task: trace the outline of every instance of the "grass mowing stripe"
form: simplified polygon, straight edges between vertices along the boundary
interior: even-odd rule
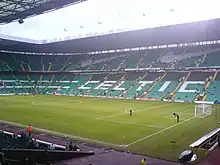
[[[53,131],[48,130],[46,129],[38,128],[34,127],[33,129],[41,132],[52,134],[64,137],[76,139],[74,140],[81,140],[85,142],[88,142],[101,144],[105,145],[119,147],[123,147],[127,145],[122,145],[110,143],[102,141],[86,138],[78,136],[76,136],[68,134],[61,133]],[[12,125],[23,128],[26,127],[28,126],[26,125],[25,125],[13,122],[2,120],[0,120],[0,123]]]
[[[134,112],[149,111],[149,110],[156,109],[162,107],[164,107],[170,104],[163,104],[161,105],[155,106],[147,108],[143,108],[135,110],[132,111]],[[111,115],[109,115],[101,117],[96,118],[97,120],[104,119],[117,116],[124,115],[128,113],[128,110],[126,110],[123,112]]]
[[[165,128],[177,124],[175,118],[164,118],[165,116],[170,115],[174,112],[183,112],[192,106],[192,111],[185,112],[180,115],[180,122],[187,120],[194,116],[193,111],[195,105],[188,103],[176,103],[145,101],[106,99],[96,99],[96,101],[91,98],[60,96],[44,96],[38,95],[34,97],[28,96],[8,96],[0,97],[1,109],[0,107],[1,120],[10,121],[23,124],[24,125],[31,123],[37,127],[51,130],[49,135],[55,135],[53,131],[60,132],[59,136],[65,136],[65,133],[71,135],[69,138],[76,139],[75,135],[80,137],[79,141],[89,143],[96,144],[102,147],[109,147],[121,150],[128,150],[132,152],[168,160],[177,161],[176,156],[182,151],[189,147],[190,143],[196,140],[214,128],[218,127],[219,117],[214,112],[212,116],[207,118],[199,119],[196,118],[190,121],[168,130],[164,131]],[[121,124],[112,122],[104,122],[95,118],[118,114],[116,115],[118,116],[106,118],[105,120],[151,125],[165,127],[160,129],[147,127],[135,126],[128,124]],[[193,149],[200,159],[204,158],[206,155],[206,151]],[[134,116],[130,118],[126,110],[130,110],[131,108],[134,112]],[[175,147],[169,142],[172,140],[177,140],[180,139]],[[150,109],[156,106],[161,106],[152,110]],[[159,133],[155,133],[162,130],[165,132]],[[141,141],[132,145],[137,140]],[[32,101],[35,103],[40,105],[33,105]],[[77,102],[83,101],[83,105]],[[59,102],[63,106],[58,106]],[[125,135],[127,139],[123,139]],[[151,137],[145,137],[151,135]],[[123,113],[119,115],[118,113]],[[87,138],[90,140],[85,140]],[[125,146],[130,144],[130,146]]]
[[[123,113],[112,114],[114,115],[109,115],[101,117],[95,118],[98,120],[100,120],[112,117],[119,116],[123,114],[125,114],[125,112],[121,112]]]
[[[183,114],[181,113],[187,112],[193,109],[190,109],[192,108],[185,110],[186,111],[178,112],[178,114]],[[173,116],[172,114],[170,115],[168,115],[163,118],[169,118]]]
[[[182,124],[191,120],[195,118],[195,117],[196,116],[192,117],[179,123],[173,125],[164,129],[152,134],[142,138],[127,145],[125,146],[128,147],[135,144],[147,139],[154,136],[159,134],[163,132],[171,129]]]
[[[97,119],[99,120],[107,122],[117,123],[122,124],[132,125],[142,127],[148,127],[153,128],[164,129],[164,127],[161,127],[153,125],[140,124],[128,122],[120,121],[109,120],[103,119]]]

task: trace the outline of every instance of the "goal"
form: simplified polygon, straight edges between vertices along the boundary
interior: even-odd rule
[[[197,104],[195,107],[195,117],[205,118],[206,117],[211,115],[212,113],[212,105],[211,104],[207,104],[201,103],[202,104]]]

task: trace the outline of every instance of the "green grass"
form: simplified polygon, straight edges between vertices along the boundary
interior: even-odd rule
[[[203,119],[197,118],[193,118],[194,114],[194,104],[180,103],[175,103],[148,101],[122,100],[92,98],[57,96],[4,96],[0,98],[0,120],[5,120],[26,125],[30,123],[36,128],[41,128],[66,134],[87,138],[85,141],[96,143],[100,143],[122,149],[150,156],[168,160],[177,161],[177,156],[185,149],[189,149],[189,145],[196,140],[213,129],[217,127],[217,119],[216,114]],[[178,125],[172,115],[173,111],[180,114],[180,122]],[[134,108],[134,113],[131,118],[125,111]],[[201,158],[207,153],[203,150],[195,150],[199,154]],[[171,143],[172,140],[177,141],[176,146]]]

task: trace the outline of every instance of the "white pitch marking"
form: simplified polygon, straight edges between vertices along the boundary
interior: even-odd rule
[[[188,111],[193,110],[191,108],[184,111],[180,112],[177,113],[180,114],[181,114]],[[174,116],[172,115],[168,115],[163,118],[168,118]]]
[[[135,110],[132,111],[134,112],[147,111],[161,107],[164,107],[170,104],[163,104],[161,105],[152,107],[139,109]],[[117,116],[124,115],[128,112],[127,111],[126,109],[125,112],[123,112],[111,115],[100,117],[96,118],[97,120],[104,119]]]
[[[124,147],[128,145],[122,145],[110,143],[102,141],[96,140],[91,139],[78,136],[76,136],[68,134],[61,133],[53,131],[52,131],[45,129],[34,127],[33,129],[38,131],[52,134],[64,137],[73,138],[73,139],[85,141],[93,143],[97,143],[107,145],[109,146]],[[19,127],[26,127],[26,125],[21,124],[13,122],[2,120],[0,120],[0,123],[3,123],[16,126]]]
[[[154,126],[156,125],[150,125],[140,124],[128,122],[118,121],[110,120],[102,119],[98,119],[100,120],[108,122],[116,123],[123,124],[131,125],[143,127],[149,127],[153,128],[164,129],[164,127]]]
[[[102,117],[95,118],[98,120],[99,120],[111,117],[119,116],[123,114],[125,114],[125,112],[121,112],[123,113],[119,113],[115,114]]]
[[[196,116],[192,117],[179,123],[173,125],[162,130],[156,132],[150,135],[144,137],[131,143],[130,143],[124,147],[128,147],[135,144],[147,139],[159,134],[163,132],[171,129],[177,126],[189,121],[195,118],[195,117]]]

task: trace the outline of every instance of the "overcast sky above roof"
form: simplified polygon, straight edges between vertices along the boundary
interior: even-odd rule
[[[50,39],[71,36],[84,35],[89,33],[102,32],[106,32],[112,29],[123,29],[121,28],[130,29],[140,29],[160,26],[174,24],[183,23],[216,18],[220,18],[219,8],[220,4],[219,0],[147,0],[90,0],[58,10],[24,20],[24,24],[20,24],[16,22],[4,25],[0,25],[0,34],[12,35],[13,36],[38,40]]]

